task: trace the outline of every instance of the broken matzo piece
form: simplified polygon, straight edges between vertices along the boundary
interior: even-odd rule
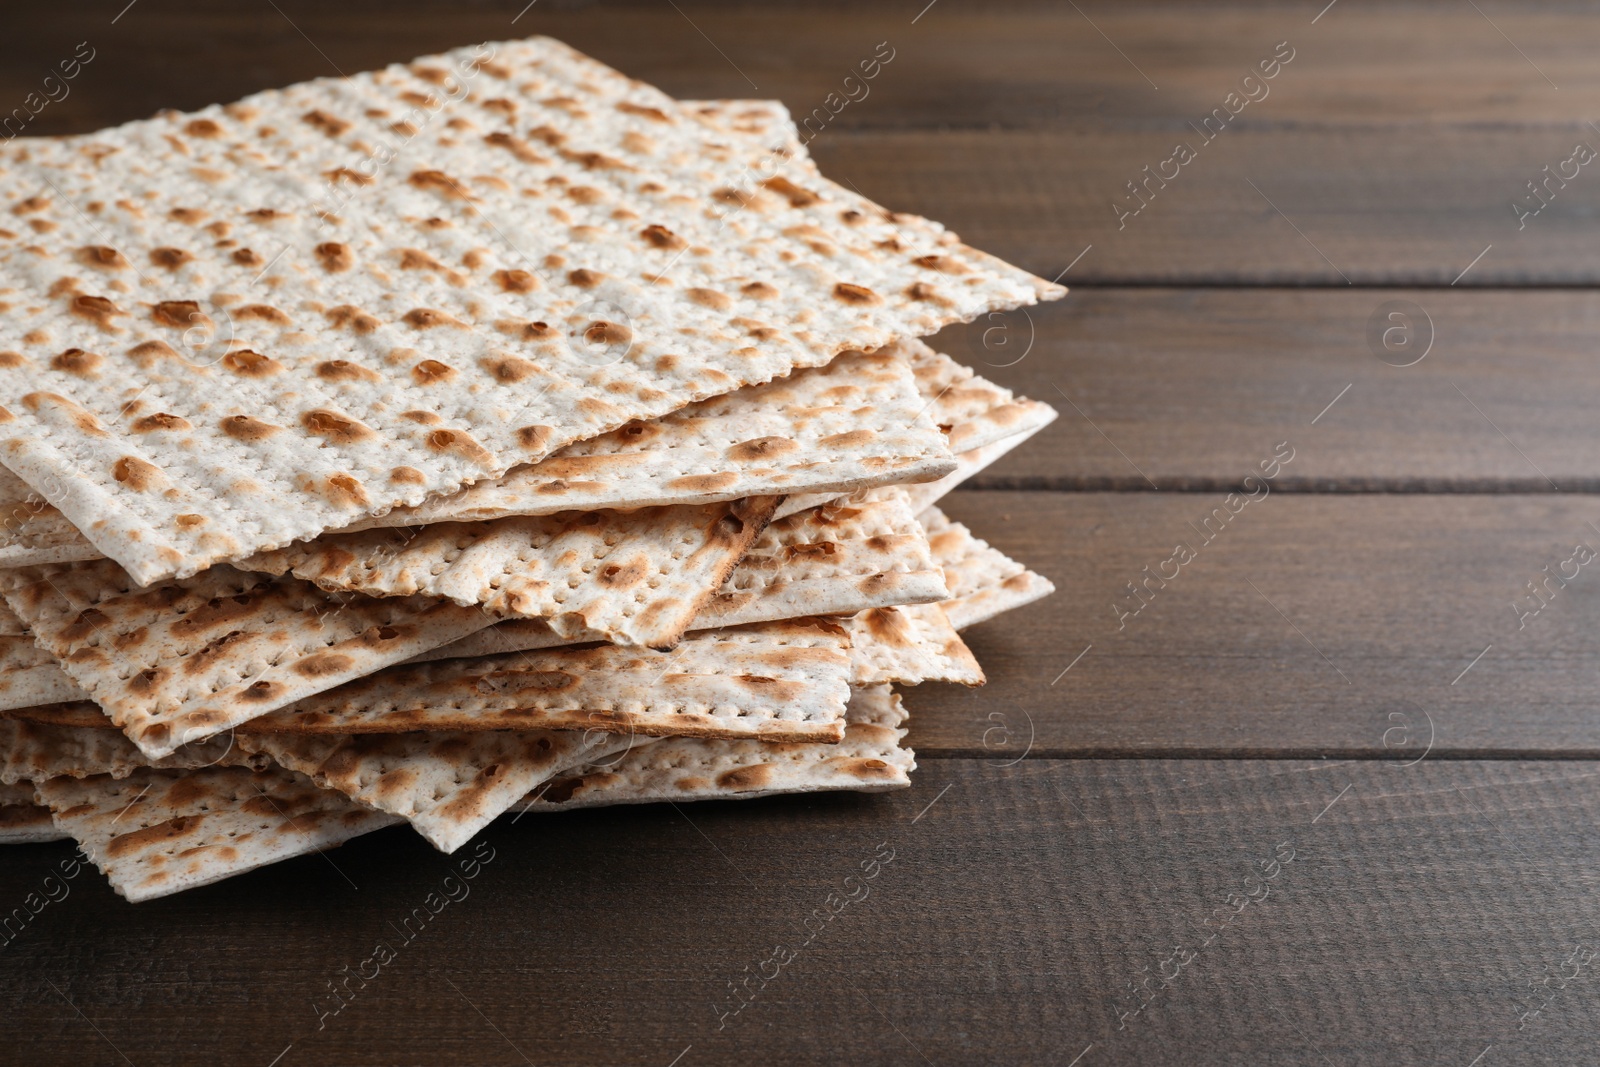
[[[340,793],[318,788],[302,776],[278,768],[256,771],[244,768],[214,767],[192,771],[138,770],[123,780],[104,775],[81,779],[60,776],[35,784],[38,799],[49,806],[57,827],[72,836],[121,896],[133,903],[208,884],[284,859],[333,847],[352,838],[400,821],[396,816],[365,809]]]
[[[906,787],[915,764],[914,753],[901,745],[906,731],[899,728],[906,717],[898,696],[886,685],[852,690],[844,740],[836,744],[775,743],[701,738],[670,738],[627,754],[610,765],[586,767],[570,775],[556,777],[517,805],[518,810],[541,811],[620,804],[717,799],[745,799],[776,794],[842,790],[877,791]]]
[[[55,827],[48,808],[35,802],[32,782],[20,782],[12,785],[0,784],[0,845],[40,843],[67,839],[71,836]]]
[[[943,570],[952,597],[940,604],[951,625],[958,631],[1049,595],[1055,589],[1051,583],[973,535],[967,526],[949,519],[937,506],[926,509],[918,518],[927,531],[933,556]]]
[[[103,560],[0,572],[0,592],[44,647],[149,757],[158,757],[290,702],[461,637],[494,621],[482,611],[424,598],[339,597],[296,579],[273,579],[220,565],[202,574],[141,591],[115,562]]]

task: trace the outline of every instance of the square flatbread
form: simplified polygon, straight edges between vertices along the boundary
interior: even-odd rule
[[[546,38],[463,49],[378,72],[296,86],[192,114],[171,113],[84,137],[14,142],[0,149],[12,223],[0,233],[0,296],[12,307],[0,324],[0,459],[143,584],[272,548],[538,460],[558,447],[725,392],[992,311],[1058,297],[1065,291],[966,247],[935,223],[885,210],[825,180],[745,134],[716,128],[657,92]]]

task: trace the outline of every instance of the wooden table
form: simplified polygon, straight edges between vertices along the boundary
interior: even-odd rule
[[[1600,573],[1573,561],[1599,549],[1600,169],[1567,161],[1597,148],[1600,16],[1551,3],[1013,4],[916,0],[797,9],[752,3],[625,5],[397,2],[106,3],[17,10],[0,42],[0,103],[18,101],[83,39],[96,56],[29,132],[72,132],[480,40],[548,32],[680,97],[776,97],[806,115],[885,41],[895,58],[810,144],[826,172],[886,204],[943,219],[971,242],[1073,286],[1065,302],[938,340],[984,374],[1061,408],[1057,424],[948,500],[949,512],[1059,585],[1057,596],[970,632],[990,686],[909,692],[920,769],[910,792],[595,812],[496,823],[483,837],[492,860],[369,982],[348,977],[460,863],[397,830],[163,902],[128,907],[89,873],[0,952],[0,1061],[32,1064],[843,1063],[1533,1064],[1595,1061],[1600,856]],[[892,855],[868,888],[769,981],[773,948],[806,942],[804,919],[872,858]],[[58,844],[5,850],[0,905],[19,903],[71,849]],[[1281,447],[1294,457],[1207,541],[1201,524]],[[1162,571],[1181,541],[1195,557],[1136,602],[1126,585]],[[1274,78],[1241,81],[1266,60]]]

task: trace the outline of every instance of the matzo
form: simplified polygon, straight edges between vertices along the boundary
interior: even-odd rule
[[[304,774],[321,787],[337,790],[368,807],[404,818],[426,839],[441,851],[453,852],[539,784],[580,764],[591,762],[628,745],[628,738],[570,731],[444,731],[429,733],[351,735],[240,735],[240,747],[268,756],[279,765]]]
[[[1021,444],[1043,427],[1041,423],[1022,432],[999,439],[988,444],[956,455],[957,469],[949,475],[936,481],[904,486],[913,508],[919,514],[965,481]],[[1051,419],[1056,415],[1051,408]]]
[[[671,653],[609,646],[543,650],[390,668],[240,726],[239,733],[395,733],[424,730],[589,730],[626,734],[749,737],[777,740],[835,741],[840,737],[852,663],[841,628],[821,620],[799,620],[690,635]]]
[[[854,495],[848,502],[809,510],[772,524],[754,541],[721,589],[688,625],[692,631],[819,615],[853,614],[870,607],[941,601],[950,596],[901,487],[888,487]],[[494,654],[559,646],[581,640],[603,640],[604,633],[564,636],[542,620],[515,620],[499,624],[416,657],[417,661]]]
[[[951,520],[936,507],[930,507],[918,517],[927,532],[933,556],[943,570],[952,598],[939,604],[951,624],[958,631],[1049,595],[1055,589],[1051,583],[973,535],[967,527]]]
[[[868,610],[844,622],[851,636],[851,685],[862,686],[890,683],[914,685],[930,681],[945,681],[976,687],[985,683],[983,671],[938,604]]]
[[[419,596],[441,598],[500,617],[540,618],[566,640],[599,640],[669,649],[728,577],[745,550],[768,523],[779,498],[769,497],[705,505],[684,505],[629,512],[585,512],[337,534],[243,560],[239,566],[310,580],[323,589],[386,597]]]
[[[0,572],[0,592],[40,643],[148,756],[159,757],[297,699],[457,639],[494,621],[479,610],[421,598],[338,597],[297,579],[272,579],[220,565],[197,576],[142,590],[112,560],[100,561]]]
[[[0,458],[142,583],[284,544],[538,460],[557,447],[714,395],[991,311],[1060,296],[1063,291],[964,246],[936,224],[886,211],[802,168],[793,182],[762,142],[697,119],[666,97],[550,40],[466,49],[346,80],[310,83],[190,115],[170,114],[81,138],[11,143],[0,154],[18,225],[0,243],[0,295],[14,306],[0,325],[0,402],[6,415]],[[405,160],[393,160],[396,130],[404,130]]]
[[[65,674],[56,658],[36,645],[32,636],[0,636],[0,710],[84,699],[84,691]]]
[[[107,720],[92,726],[43,724],[17,719],[0,719],[0,785],[65,776],[80,778],[102,774],[121,779],[139,768],[196,769],[219,765],[264,767],[269,760],[237,749],[230,738],[222,737],[187,745],[171,755],[155,761],[145,756]]]
[[[40,843],[66,839],[70,836],[55,827],[48,808],[35,803],[32,783],[24,782],[12,785],[0,784],[0,845]]]
[[[400,821],[397,817],[363,808],[339,793],[321,789],[290,771],[215,767],[196,771],[140,770],[123,780],[101,775],[83,779],[60,777],[36,783],[37,797],[49,806],[57,827],[73,837],[120,895],[133,903],[205,885],[287,858],[333,847],[355,837]]]
[[[887,685],[852,691],[844,740],[836,744],[787,744],[674,737],[628,754],[611,765],[585,768],[571,775],[557,778],[530,794],[517,808],[530,811],[558,810],[606,805],[715,799],[745,799],[776,794],[842,790],[877,791],[907,787],[915,765],[914,752],[900,746],[906,732],[898,727],[906,716],[898,698]]]

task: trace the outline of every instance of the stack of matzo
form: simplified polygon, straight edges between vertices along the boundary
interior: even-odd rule
[[[0,842],[74,838],[128,900],[164,896],[402,821],[452,851],[505,811],[906,786],[914,765],[894,684],[984,681],[957,629],[1050,592],[1050,585],[943,517],[933,501],[1055,417],[1048,405],[1012,396],[916,340],[945,325],[1063,295],[1063,290],[965,246],[934,222],[884,209],[820,176],[780,105],[760,102],[679,103],[553,41],[540,39],[478,47],[88,135],[0,147],[9,200],[0,235]]]

